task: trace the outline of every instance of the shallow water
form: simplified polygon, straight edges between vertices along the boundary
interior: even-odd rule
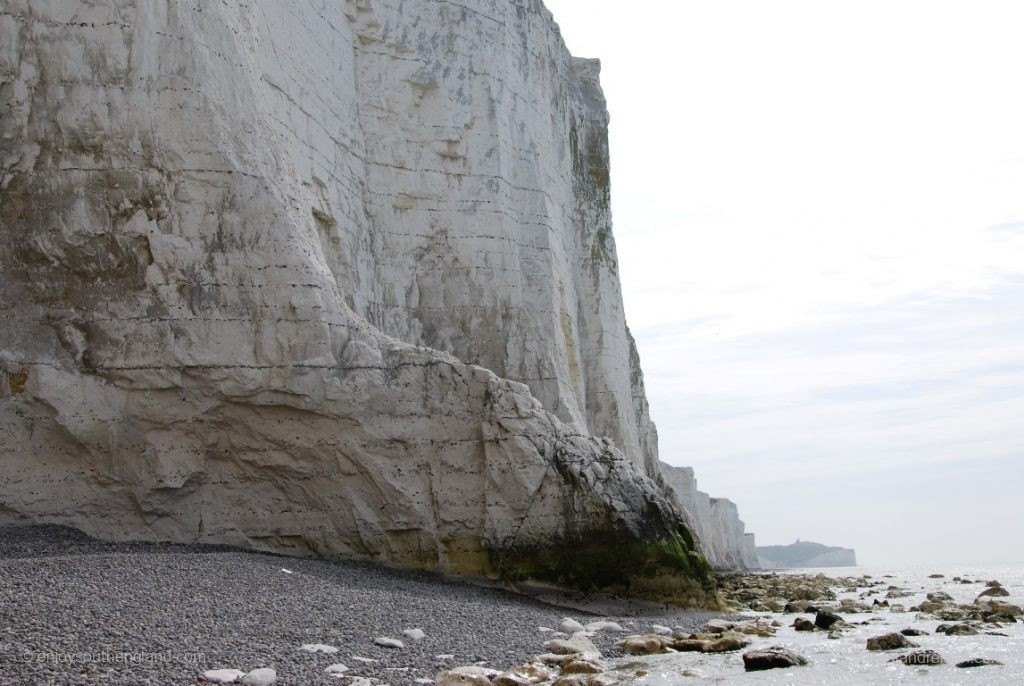
[[[783,626],[773,638],[753,638],[752,649],[781,644],[804,656],[810,663],[804,667],[745,673],[740,653],[709,655],[698,653],[679,653],[641,659],[648,674],[627,683],[646,686],[673,686],[681,684],[756,684],[760,686],[783,686],[802,684],[826,684],[830,686],[866,686],[895,684],[1024,686],[1024,623],[1008,624],[996,630],[1009,636],[947,636],[933,633],[941,621],[932,619],[918,619],[915,612],[893,613],[885,610],[873,613],[843,614],[848,622],[870,621],[866,626],[855,625],[844,631],[841,640],[829,639],[825,632],[797,632],[790,626],[796,617],[803,616],[813,619],[813,615],[750,613],[779,621]],[[909,608],[923,602],[928,592],[944,591],[961,604],[970,604],[984,588],[984,580],[999,580],[1011,596],[995,600],[1024,605],[1024,567],[1004,567],[941,569],[891,570],[859,568],[800,569],[795,574],[812,575],[821,572],[830,577],[858,577],[866,574],[913,593],[908,597],[889,601]],[[913,650],[934,650],[942,655],[947,664],[929,667],[906,666],[889,660],[911,651],[874,652],[866,650],[866,639],[910,627],[923,629],[932,635],[909,638],[921,647]],[[959,669],[955,664],[973,658],[1000,660],[1005,666]],[[964,585],[951,581],[955,575],[982,582]],[[836,589],[837,598],[858,598],[858,593],[843,593]],[[929,579],[931,573],[945,573],[945,579]],[[870,604],[874,597],[884,598],[884,593],[861,601]],[[682,676],[686,669],[695,676]],[[622,660],[625,665],[637,660]]]

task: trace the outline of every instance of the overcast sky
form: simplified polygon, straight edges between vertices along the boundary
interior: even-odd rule
[[[863,564],[896,566],[1024,562],[1024,39],[1024,4],[1017,1],[793,0],[547,0],[573,54],[603,59],[603,82],[611,114],[613,207],[627,315],[638,341],[664,461],[696,467],[701,489],[734,499],[760,544],[781,544],[800,538],[856,548]]]

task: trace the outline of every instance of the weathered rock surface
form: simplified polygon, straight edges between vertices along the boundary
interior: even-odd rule
[[[812,632],[820,628],[813,622],[803,617],[799,617],[794,620],[793,627],[796,631],[805,632]]]
[[[269,668],[259,668],[251,671],[243,677],[241,683],[245,686],[272,686],[276,683],[277,677],[276,670]]]
[[[559,625],[559,631],[569,635],[587,630],[582,624],[574,619],[568,617],[563,619]]]
[[[893,661],[897,661],[909,666],[935,666],[945,664],[945,661],[940,654],[935,651],[928,650],[918,651],[907,654],[894,659]]]
[[[745,671],[761,671],[779,668],[787,668],[806,665],[808,661],[803,657],[781,646],[774,646],[763,649],[750,651],[742,655]]]
[[[618,643],[618,647],[622,649],[625,653],[632,655],[638,655],[655,654],[663,652],[667,648],[673,645],[673,638],[658,634],[646,634],[640,635],[628,636]],[[705,642],[699,642],[700,644],[695,649],[700,650]]]
[[[660,469],[663,482],[673,495],[676,503],[684,513],[703,552],[712,566],[718,569],[756,569],[760,567],[757,556],[754,534],[746,534],[744,521],[740,520],[736,505],[727,499],[713,498],[698,489],[694,469],[687,467],[676,467],[661,462]]]
[[[992,659],[976,658],[970,660],[964,661],[956,664],[956,667],[964,669],[991,666],[1003,666],[1003,663]]]
[[[286,553],[355,556],[403,566],[601,587],[694,600],[701,589],[664,586],[664,579],[708,578],[675,506],[661,493],[655,430],[649,419],[638,357],[624,320],[610,220],[606,109],[598,82],[599,64],[569,56],[551,16],[539,1],[348,0],[325,6],[257,0],[248,3],[7,1],[0,22],[0,293],[0,521],[57,521],[105,538],[229,543]],[[630,579],[654,559],[666,574],[630,587]]]
[[[866,643],[867,650],[872,651],[885,651],[906,648],[914,648],[919,647],[918,644],[908,641],[906,637],[900,633],[891,633],[885,635],[869,638]]]
[[[980,633],[976,628],[963,622],[962,624],[945,624],[941,625],[936,628],[936,633],[951,636],[969,636],[976,635]]]
[[[822,629],[827,630],[831,628],[838,623],[842,623],[843,619],[840,615],[826,611],[819,611],[816,615],[814,622],[816,626]]]
[[[496,670],[475,666],[465,666],[441,672],[436,677],[436,686],[492,686],[491,678],[501,675]]]
[[[734,636],[726,636],[710,642],[702,648],[702,652],[711,653],[717,653],[730,652],[740,650],[750,645],[750,641]]]
[[[235,669],[216,669],[214,670],[208,670],[202,673],[199,677],[199,681],[215,684],[225,684],[236,683],[246,675],[245,672]]]

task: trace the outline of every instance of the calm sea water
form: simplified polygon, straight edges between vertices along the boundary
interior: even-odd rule
[[[634,682],[646,686],[674,686],[682,684],[730,684],[769,686],[801,685],[870,686],[891,684],[1024,686],[1024,623],[1006,625],[997,630],[1009,636],[955,636],[935,635],[934,630],[942,621],[916,618],[915,612],[897,613],[879,613],[846,615],[851,623],[879,618],[866,626],[852,626],[840,640],[830,640],[824,632],[800,633],[789,627],[798,615],[768,615],[784,625],[774,638],[756,639],[752,648],[783,645],[806,657],[811,662],[807,667],[746,673],[739,653],[722,656],[687,653],[654,658],[647,676]],[[1024,607],[1024,566],[974,568],[897,570],[861,567],[800,570],[794,573],[814,575],[820,572],[832,577],[867,575],[913,592],[913,596],[889,601],[911,607],[922,602],[928,592],[945,591],[959,603],[970,604],[984,588],[984,584],[962,585],[951,580],[956,576],[985,581],[1000,580],[1011,596],[997,599]],[[907,650],[887,653],[866,651],[866,639],[910,627],[922,629],[932,634],[909,639],[921,646],[918,650],[933,649],[945,658],[947,664],[933,667],[915,667],[889,661]],[[958,669],[956,663],[975,658],[986,658],[1001,661],[1006,666]],[[838,597],[858,598],[856,593],[841,593],[836,588]],[[945,574],[945,579],[928,579],[931,573]],[[693,672],[695,676],[680,676],[682,670]]]

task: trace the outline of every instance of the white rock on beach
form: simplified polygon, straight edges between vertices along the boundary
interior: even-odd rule
[[[570,653],[562,654],[553,652],[551,653],[545,653],[534,656],[534,659],[542,663],[549,664],[562,664],[575,658],[575,653]]]
[[[660,635],[672,635],[672,628],[663,625],[655,624],[651,626],[652,633]]]
[[[277,677],[276,670],[269,668],[259,668],[251,671],[244,676],[241,683],[245,686],[272,686],[276,683]]]
[[[571,618],[564,618],[559,625],[559,631],[571,636],[573,634],[577,632],[584,631],[585,627],[579,622]]]
[[[360,656],[352,656],[351,658],[352,660],[366,664],[371,664],[379,662],[379,660],[371,658]]]
[[[235,669],[216,669],[206,671],[202,673],[201,678],[209,683],[220,684],[228,684],[235,683],[240,679],[245,676],[245,672]]]
[[[331,645],[323,644],[303,644],[299,649],[308,652],[330,654],[334,654],[339,652],[339,648]]]
[[[400,640],[388,637],[376,637],[373,641],[377,646],[396,649],[401,649],[405,648],[405,644]]]
[[[597,659],[601,657],[599,649],[586,637],[577,632],[572,638],[566,639],[555,639],[545,642],[544,646],[553,653],[563,655],[569,655],[578,654],[585,659]]]
[[[512,668],[504,672],[493,680],[500,686],[526,686],[548,681],[557,674],[541,662],[535,661]]]
[[[349,671],[349,667],[342,663],[337,663],[327,666],[324,671],[329,675],[341,678],[345,673]]]
[[[416,628],[411,629],[407,629],[403,630],[402,634],[407,638],[414,641],[419,641],[425,639],[425,633],[422,629]]]
[[[475,666],[464,666],[441,672],[437,676],[435,681],[438,686],[491,686],[491,679],[502,673],[497,670]]]
[[[598,621],[596,622],[588,623],[586,626],[586,631],[594,633],[621,633],[626,630],[618,623],[609,621]]]

